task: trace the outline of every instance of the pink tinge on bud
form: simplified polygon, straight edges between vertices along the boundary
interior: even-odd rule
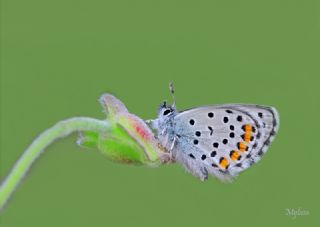
[[[144,128],[137,124],[136,123],[135,128],[136,131],[144,140],[148,140],[148,136],[146,130],[145,132]]]
[[[99,101],[107,115],[110,115],[112,117],[119,113],[127,113],[128,111],[124,104],[118,99],[112,95],[105,93],[107,94],[103,94],[99,99]]]
[[[154,135],[152,131],[142,119],[133,114],[129,113],[127,109],[123,103],[118,99],[112,95],[108,94],[103,94],[99,100],[104,109],[107,114],[107,118],[126,131],[131,138],[136,142],[136,144],[142,148],[147,159],[149,164],[155,164],[161,162],[166,162],[167,158],[167,154],[163,148],[159,144]]]
[[[124,127],[131,135],[133,137],[136,139],[141,140],[144,142],[150,142],[155,143],[156,141],[154,137],[153,133],[150,129],[145,123],[145,122],[136,116],[132,114],[128,113],[122,113],[118,115],[117,120],[118,118],[118,123]]]

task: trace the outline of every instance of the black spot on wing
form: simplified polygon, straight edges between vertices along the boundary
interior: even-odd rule
[[[238,115],[237,117],[237,121],[242,122],[243,118],[241,115]]]
[[[229,119],[228,117],[224,117],[223,120],[224,123],[228,123]]]
[[[195,156],[191,153],[190,152],[189,157],[192,157],[190,158],[195,159]]]
[[[210,155],[212,156],[210,157],[215,157],[217,153],[216,151],[212,151]]]
[[[238,167],[242,167],[242,163],[238,163],[234,166]]]

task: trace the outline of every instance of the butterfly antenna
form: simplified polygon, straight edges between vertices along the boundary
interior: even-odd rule
[[[173,102],[173,103],[172,107],[175,108],[176,108],[176,102],[174,93],[174,89],[173,82],[170,82],[169,85],[169,89],[172,96]]]

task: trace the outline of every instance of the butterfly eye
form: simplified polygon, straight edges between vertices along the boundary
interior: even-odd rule
[[[172,111],[170,109],[166,109],[163,113],[163,115],[167,115]]]

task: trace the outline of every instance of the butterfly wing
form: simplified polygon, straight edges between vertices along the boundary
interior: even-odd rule
[[[205,106],[184,111],[179,113],[175,118],[175,131],[180,142],[189,145],[180,147],[180,150],[199,163],[205,165],[208,172],[223,180],[227,177],[232,177],[259,161],[268,148],[278,129],[279,123],[279,119],[277,111],[271,107],[252,105],[231,104],[229,105]],[[182,148],[189,147],[188,151]]]

